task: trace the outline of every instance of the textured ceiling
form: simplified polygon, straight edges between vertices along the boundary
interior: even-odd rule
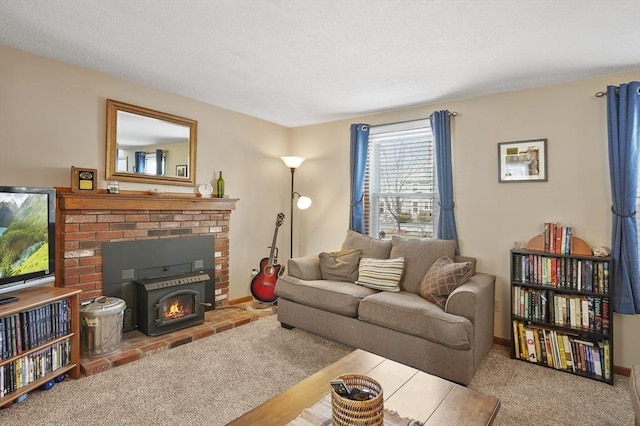
[[[391,1],[387,0],[299,1],[127,0],[0,0],[0,44],[85,67],[290,127],[335,120],[405,107],[548,85],[625,71],[640,70],[640,0],[595,1],[583,0]]]

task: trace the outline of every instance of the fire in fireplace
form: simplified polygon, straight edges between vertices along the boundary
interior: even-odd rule
[[[147,335],[155,336],[179,329],[199,324],[204,321],[205,308],[208,304],[202,297],[205,282],[209,279],[209,275],[203,273],[185,274],[177,277],[148,279],[137,281],[138,319],[138,329]]]

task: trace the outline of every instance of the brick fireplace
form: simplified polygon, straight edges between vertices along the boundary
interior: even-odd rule
[[[194,236],[213,235],[215,239],[214,259],[215,277],[215,305],[219,306],[228,305],[229,281],[229,220],[237,199],[202,198],[191,194],[166,193],[159,196],[137,191],[122,191],[118,194],[108,194],[102,191],[94,192],[70,192],[69,188],[56,188],[57,194],[56,221],[56,247],[57,255],[56,274],[58,286],[82,289],[81,299],[86,300],[103,295],[103,256],[102,247],[105,242],[175,238]]]

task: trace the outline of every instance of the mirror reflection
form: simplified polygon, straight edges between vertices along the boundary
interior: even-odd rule
[[[196,121],[112,100],[107,100],[107,179],[117,179],[126,181],[149,182],[183,185],[193,185],[195,181],[195,156],[197,125]]]

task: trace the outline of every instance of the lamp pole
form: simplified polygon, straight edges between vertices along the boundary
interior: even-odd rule
[[[291,188],[290,211],[290,220],[289,218],[290,226],[290,258],[293,258],[293,219],[294,197],[294,175],[296,168],[291,167]]]

